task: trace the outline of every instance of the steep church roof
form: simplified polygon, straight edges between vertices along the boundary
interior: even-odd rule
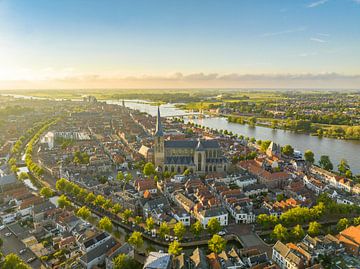
[[[163,136],[164,134],[163,135],[163,130],[161,122],[160,109],[159,105],[158,108],[156,123],[156,127],[155,136]]]

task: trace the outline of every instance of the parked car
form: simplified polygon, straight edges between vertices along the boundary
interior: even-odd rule
[[[8,237],[12,235],[13,234],[9,232],[4,235]]]
[[[19,251],[19,254],[23,254],[26,250],[26,248],[22,249]]]

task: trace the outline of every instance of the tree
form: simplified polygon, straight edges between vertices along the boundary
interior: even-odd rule
[[[176,241],[171,242],[168,249],[168,253],[173,255],[176,256],[180,255],[182,251],[182,247],[181,249],[180,244],[179,242],[175,240]]]
[[[177,236],[179,240],[181,240],[185,234],[186,230],[185,226],[181,221],[176,223],[173,229],[175,236]]]
[[[321,225],[321,224],[315,221],[309,223],[308,232],[309,235],[314,236],[318,235],[320,233]]]
[[[183,173],[184,176],[186,176],[190,175],[191,172],[190,169],[186,169]]]
[[[353,220],[353,224],[356,226],[360,225],[360,215],[359,217],[355,217]]]
[[[325,155],[323,155],[320,157],[319,164],[323,169],[330,171],[333,170],[333,165],[331,161],[330,160],[329,156]]]
[[[207,227],[208,230],[211,235],[213,235],[217,233],[221,230],[221,226],[219,220],[215,218],[211,218],[208,222]]]
[[[282,149],[282,153],[287,156],[292,156],[294,152],[294,150],[292,146],[290,145],[285,145]]]
[[[191,227],[190,229],[193,234],[197,237],[200,235],[204,228],[203,227],[203,226],[200,221],[196,221]]]
[[[146,226],[147,230],[151,230],[153,229],[155,224],[153,219],[154,218],[150,217],[146,219]]]
[[[122,171],[119,171],[117,174],[116,179],[120,182],[122,182],[124,179],[124,175]]]
[[[80,217],[85,220],[88,220],[91,215],[91,211],[85,206],[81,206],[83,207],[79,208],[76,214]]]
[[[160,237],[163,238],[166,236],[164,235],[168,235],[170,231],[170,229],[166,222],[162,222],[160,225],[158,232]]]
[[[315,162],[314,153],[310,150],[306,150],[304,154],[305,161],[311,164],[313,164]]]
[[[271,142],[270,140],[266,140],[261,142],[260,150],[264,152],[265,152],[271,143]]]
[[[94,193],[91,192],[86,196],[85,201],[87,203],[91,203],[95,201],[96,197]]]
[[[208,246],[209,250],[210,250],[216,254],[218,254],[224,250],[226,245],[226,240],[221,237],[220,235],[214,234],[210,240],[208,242]]]
[[[115,203],[112,208],[112,212],[115,214],[117,214],[121,211],[121,207],[122,208],[120,204],[116,203]]]
[[[339,219],[339,220],[336,227],[339,233],[340,232],[344,230],[350,225],[350,221],[346,218],[341,218],[343,219]]]
[[[122,215],[124,220],[127,222],[128,222],[130,217],[133,215],[133,211],[129,209],[125,209]]]
[[[272,234],[271,233],[272,238],[274,238],[278,240],[285,241],[286,241],[288,237],[288,233],[286,228],[281,224],[277,224],[274,228]]]
[[[40,191],[40,195],[48,199],[49,198],[53,196],[54,194],[53,190],[48,187],[43,187]]]
[[[19,174],[19,178],[20,180],[24,180],[28,178],[29,178],[28,173],[24,172],[22,172]]]
[[[291,234],[296,241],[297,241],[301,239],[305,236],[305,233],[301,225],[297,224],[299,225],[294,226],[291,232]]]
[[[143,171],[144,175],[149,176],[155,174],[155,168],[153,164],[154,163],[149,162],[145,164]]]
[[[98,194],[93,202],[94,205],[97,206],[102,206],[106,201],[106,200],[103,196],[99,194],[99,196]]]
[[[58,199],[58,202],[57,200],[59,208],[67,208],[71,206],[71,203],[65,195],[61,195]]]
[[[11,269],[31,269],[31,267],[29,266],[15,254],[13,253],[11,253],[6,256],[2,265],[2,268]]]
[[[114,269],[134,269],[138,268],[138,265],[135,260],[127,256],[126,254],[122,253],[121,253],[113,259]]]
[[[340,174],[345,175],[346,173],[346,172],[350,170],[350,166],[348,164],[347,160],[343,159],[341,159],[339,164],[338,165],[338,172],[339,170]]]
[[[98,223],[99,228],[108,232],[112,232],[113,226],[111,220],[107,217],[106,216],[101,219],[100,220]]]
[[[69,182],[69,181],[64,178],[59,178],[61,179],[57,180],[56,184],[56,188],[57,190],[62,192],[64,191],[66,186]]]
[[[135,216],[134,220],[135,224],[139,225],[142,221],[142,217],[140,216]]]
[[[140,248],[143,244],[143,240],[141,232],[138,232],[136,231],[132,233],[128,240],[128,243],[133,246],[137,248]]]

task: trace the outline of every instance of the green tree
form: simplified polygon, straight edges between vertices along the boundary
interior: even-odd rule
[[[117,174],[116,179],[120,182],[122,182],[124,179],[124,175],[122,171],[119,171]]]
[[[95,201],[96,197],[94,194],[95,193],[90,192],[87,196],[85,200],[86,203],[91,203]]]
[[[312,236],[315,236],[319,234],[321,229],[321,224],[315,221],[311,222],[309,224],[308,230],[308,234]]]
[[[106,200],[103,196],[99,194],[99,196],[98,194],[93,202],[94,205],[97,206],[102,206],[106,201]]]
[[[59,208],[69,208],[71,205],[71,203],[65,195],[61,195],[58,199],[58,202],[57,200]]]
[[[310,150],[306,150],[304,154],[305,161],[311,164],[313,164],[315,162],[314,153]]]
[[[82,206],[82,207],[78,209],[76,214],[80,217],[85,220],[88,220],[90,217],[91,216],[91,212],[86,206]]]
[[[340,232],[344,230],[350,225],[350,221],[346,218],[341,218],[343,219],[339,219],[339,220],[336,227],[339,233]]]
[[[179,242],[175,240],[176,241],[171,242],[168,249],[168,253],[173,255],[176,256],[180,255],[182,251],[182,249]]]
[[[64,191],[67,184],[69,184],[69,181],[64,178],[61,178],[57,180],[56,184],[56,188],[57,190],[62,192]]]
[[[113,259],[113,263],[114,265],[113,269],[135,269],[139,268],[139,267],[136,261],[125,254],[123,253],[121,253]]]
[[[185,235],[186,229],[184,224],[181,221],[176,223],[173,229],[175,236],[177,236],[179,240],[182,240],[183,236]]]
[[[217,233],[221,230],[221,226],[219,220],[215,218],[211,218],[208,222],[207,227],[207,229],[211,235],[213,235]]]
[[[127,222],[128,222],[130,217],[133,215],[133,211],[129,209],[125,209],[122,215],[123,219]]]
[[[164,235],[168,235],[170,231],[170,229],[166,222],[162,222],[160,225],[158,232],[160,237],[163,238],[166,236]]]
[[[143,240],[141,232],[138,232],[136,231],[132,233],[128,240],[128,243],[138,249],[139,248],[141,248],[143,244]]]
[[[118,214],[121,210],[122,208],[120,204],[116,203],[115,203],[112,208],[112,212],[115,214]]]
[[[111,231],[112,233],[113,226],[111,220],[107,217],[106,216],[104,217],[103,218],[99,220],[98,225],[99,228],[106,231],[110,233]]]
[[[31,267],[29,266],[15,254],[13,253],[11,253],[6,256],[2,265],[2,268],[7,269],[31,269]]]
[[[292,230],[291,229],[291,234],[293,238],[297,241],[301,239],[305,236],[305,233],[301,225],[297,224],[299,225],[294,226]]]
[[[260,150],[263,152],[265,152],[271,143],[271,142],[270,140],[266,140],[261,142]]]
[[[183,173],[184,176],[186,176],[190,175],[191,172],[190,169],[186,169]]]
[[[155,223],[152,217],[148,217],[146,220],[146,226],[147,230],[152,230],[154,227]]]
[[[294,152],[294,150],[292,146],[290,145],[285,145],[282,149],[282,153],[287,156],[292,156]]]
[[[28,173],[25,172],[21,172],[19,175],[19,179],[22,180],[28,179],[29,178]]]
[[[274,228],[272,234],[271,233],[272,238],[274,238],[278,240],[285,241],[286,241],[288,237],[288,233],[286,228],[281,224],[277,224]]]
[[[154,163],[149,162],[145,164],[143,171],[144,175],[149,176],[153,175],[154,173],[155,175],[155,168],[153,164]]]
[[[190,229],[192,233],[193,234],[197,237],[199,237],[201,233],[204,229],[203,226],[200,221],[197,221],[193,224],[192,225]]]
[[[142,221],[142,217],[140,216],[135,216],[134,220],[135,224],[139,225]]]
[[[350,167],[347,161],[348,160],[342,159],[341,159],[339,164],[338,165],[338,172],[339,170],[340,174],[345,175],[346,173],[346,171],[350,170]]]
[[[54,194],[53,190],[48,187],[43,187],[40,191],[40,195],[48,199],[49,198],[53,196]]]
[[[226,242],[227,241],[220,236],[221,235],[214,234],[210,240],[208,242],[208,246],[209,250],[215,253],[216,254],[218,254],[224,250],[225,250]]]
[[[330,171],[333,170],[333,165],[331,161],[330,160],[329,156],[325,155],[323,155],[320,157],[319,164],[323,169]]]
[[[355,217],[353,220],[353,224],[356,226],[360,225],[360,215],[359,217]]]

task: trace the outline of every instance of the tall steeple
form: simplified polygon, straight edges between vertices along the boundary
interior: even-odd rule
[[[160,110],[160,106],[158,106],[157,116],[156,123],[156,127],[155,136],[163,136],[163,130],[161,122]]]

